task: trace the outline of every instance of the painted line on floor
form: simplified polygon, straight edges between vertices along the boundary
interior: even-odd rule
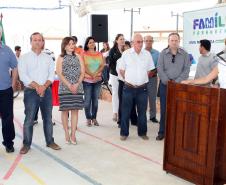
[[[18,165],[19,169],[20,168],[26,173],[30,176],[40,185],[46,185],[46,183],[34,173],[28,168],[23,164],[20,162]],[[9,155],[4,154],[6,160],[11,161],[13,160],[11,156]],[[6,181],[7,180],[9,179],[4,179],[3,179],[5,183]]]
[[[163,164],[160,162],[152,159],[148,157],[143,155],[136,152],[134,152],[128,149],[117,144],[111,142],[102,138],[89,133],[84,131],[80,129],[76,129],[80,132],[84,134],[97,139],[102,141],[115,147],[131,154],[144,159],[149,161],[155,164],[162,166]],[[62,125],[63,124],[59,121],[55,119],[53,119],[55,123],[56,121],[57,123]]]
[[[8,180],[11,176],[20,162],[20,161],[22,158],[23,157],[19,154],[20,155],[17,155],[14,161],[9,169],[5,175],[4,174],[3,180]]]
[[[82,178],[90,183],[94,185],[100,185],[102,184],[98,182],[90,177],[84,173],[80,171],[64,161],[52,154],[38,145],[33,142],[32,141],[32,146],[38,150],[42,153],[46,155],[52,159],[65,168],[69,170]],[[21,122],[17,119],[14,120],[20,128],[23,128]],[[15,135],[21,139],[23,139],[23,137],[21,135],[17,134]]]
[[[10,178],[17,167],[19,167],[23,170],[29,175],[36,181],[38,182],[38,184],[42,185],[46,185],[43,180],[42,180],[37,176],[30,170],[24,165],[20,162],[22,158],[22,155],[20,154],[18,154],[15,159],[10,158],[9,155],[5,155],[6,159],[10,159],[12,162],[13,160],[13,162],[9,169],[6,173],[3,178],[2,178],[4,182],[5,182],[10,179]],[[23,131],[22,125],[20,125],[18,124],[19,127],[21,132]],[[19,121],[15,119],[14,119],[15,122]]]
[[[14,160],[12,164],[9,169],[3,177],[2,179],[4,180],[8,180],[11,176],[20,162],[22,158],[22,157],[19,153]]]

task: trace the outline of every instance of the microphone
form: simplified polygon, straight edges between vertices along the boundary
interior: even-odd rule
[[[216,54],[219,58],[225,62],[226,62],[226,58],[225,60],[221,55],[225,54],[226,53],[226,49],[225,49],[220,52]]]
[[[226,51],[224,50],[222,51],[218,53],[217,52],[217,56],[221,55],[225,53],[226,53]]]

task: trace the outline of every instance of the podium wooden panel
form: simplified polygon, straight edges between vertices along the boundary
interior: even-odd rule
[[[221,89],[187,85],[170,82],[168,85],[167,94],[166,132],[164,150],[164,162],[163,166],[164,170],[199,185],[223,185],[226,181],[226,89]]]

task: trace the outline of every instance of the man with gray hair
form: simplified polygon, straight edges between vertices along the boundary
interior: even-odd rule
[[[16,82],[18,77],[17,64],[17,60],[12,50],[6,45],[2,42],[2,37],[3,29],[0,25],[0,54],[1,58],[0,67],[0,114],[2,122],[2,130],[3,140],[2,144],[5,146],[7,154],[8,153],[14,152],[14,146],[13,148],[14,143],[13,141],[15,137],[15,130],[13,120],[13,91],[16,87]],[[10,69],[11,71],[12,76],[10,76]]]
[[[121,109],[123,113],[121,116],[121,130],[120,135],[121,135],[120,139],[124,141],[129,135],[129,119],[133,103],[134,100],[137,108],[138,117],[137,120],[138,134],[142,139],[147,140],[149,139],[147,135],[147,119],[146,115],[147,105],[147,92],[148,74],[150,70],[154,69],[154,64],[150,52],[146,51],[147,50],[142,49],[143,45],[143,37],[139,34],[135,34],[133,38],[133,47],[123,52],[121,59],[121,62],[119,68],[122,76],[124,80],[124,84],[122,98],[122,107]]]

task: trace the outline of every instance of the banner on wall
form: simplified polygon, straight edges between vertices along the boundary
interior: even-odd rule
[[[216,53],[221,52],[224,48],[224,40],[226,37],[226,5],[222,6],[220,6],[206,9],[187,12],[184,12],[183,17],[183,25],[184,23],[183,30],[184,30],[183,37],[183,46],[188,52],[192,61],[193,70],[194,70],[198,61],[198,59],[200,55],[199,50],[200,40],[203,39],[207,39],[211,41],[211,52]]]

